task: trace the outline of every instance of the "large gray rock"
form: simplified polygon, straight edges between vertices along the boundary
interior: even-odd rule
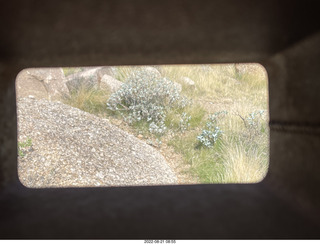
[[[32,96],[36,98],[45,98],[51,100],[59,100],[62,98],[70,95],[68,88],[65,83],[65,77],[62,68],[28,68],[30,69],[25,69],[20,72],[17,77],[16,84],[17,96],[20,97]]]
[[[80,88],[81,86],[85,86],[87,88],[100,88],[101,82],[102,77],[105,75],[113,76],[115,72],[114,67],[87,67],[83,68],[83,71],[72,74],[66,77],[66,83],[69,89],[72,90],[76,90]]]
[[[30,187],[107,186],[136,185],[152,185],[173,184],[177,183],[177,178],[162,155],[154,148],[130,134],[109,123],[108,119],[103,119],[64,104],[60,102],[52,102],[27,98],[17,100],[18,130],[18,140],[22,142],[28,140],[33,144],[24,150],[24,157],[19,157],[18,170],[20,180],[25,186]]]
[[[123,83],[120,81],[116,79],[111,76],[107,75],[103,75],[103,76],[100,82],[100,88],[104,90],[108,90],[112,92],[112,93],[117,91],[118,90],[119,90]]]

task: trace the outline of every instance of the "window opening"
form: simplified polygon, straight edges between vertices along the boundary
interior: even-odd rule
[[[260,64],[228,64],[210,65],[201,65],[124,66],[55,68],[34,68],[22,70],[17,76],[16,85],[18,125],[18,171],[20,182],[30,188],[56,187],[75,187],[157,185],[219,183],[255,183],[261,181],[267,173],[269,156],[268,100],[267,75],[265,70]]]

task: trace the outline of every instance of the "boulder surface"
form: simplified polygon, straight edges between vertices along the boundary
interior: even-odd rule
[[[51,100],[59,100],[63,97],[70,95],[68,88],[65,82],[65,77],[62,68],[28,68],[30,69],[25,69],[20,72],[17,77],[16,82],[16,87],[17,97],[25,97],[32,96],[38,99],[45,98]]]
[[[100,83],[100,88],[104,90],[110,90],[112,93],[117,91],[118,90],[119,90],[123,83],[120,81],[116,79],[111,76],[107,75],[103,75],[103,76]]]
[[[103,119],[64,104],[60,102],[51,102],[44,99],[38,100],[30,98],[20,98],[17,105],[18,119],[18,142],[29,140],[33,144],[24,149],[23,155],[19,156],[18,171],[20,180],[25,186],[34,188],[49,187],[62,187],[77,186],[81,187],[96,186],[154,185],[171,184],[177,183],[177,177],[168,165],[163,156],[154,148],[135,137],[111,124],[107,119]]]
[[[102,77],[105,75],[113,76],[115,72],[113,67],[109,67],[105,66],[107,67],[85,67],[83,71],[77,72],[66,77],[66,83],[70,91],[79,89],[80,86],[84,86],[88,88],[101,88],[100,86]]]

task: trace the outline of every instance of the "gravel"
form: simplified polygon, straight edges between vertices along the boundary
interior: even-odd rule
[[[177,178],[162,155],[155,149],[137,138],[109,123],[108,119],[103,119],[64,104],[60,102],[50,102],[44,99],[38,100],[31,98],[19,98],[17,102],[18,126],[18,142],[24,142],[31,139],[32,145],[21,148],[23,155],[18,156],[18,172],[20,180],[25,186],[33,188],[56,187],[124,186],[133,185],[150,185],[177,184]]]

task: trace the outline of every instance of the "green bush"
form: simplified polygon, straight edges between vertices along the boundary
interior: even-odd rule
[[[204,128],[201,133],[197,138],[198,140],[201,144],[202,145],[209,148],[212,148],[215,143],[216,143],[223,133],[223,132],[217,125],[217,119],[222,116],[227,114],[227,111],[219,111],[221,112],[217,112],[214,114],[209,116],[208,122],[206,124],[205,130]]]
[[[162,135],[166,132],[167,128],[165,124],[165,121],[168,110],[173,109],[182,109],[188,105],[189,105],[189,100],[182,96],[180,94],[175,84],[168,79],[160,76],[153,72],[146,70],[140,70],[133,73],[119,90],[111,95],[108,101],[107,105],[110,110],[119,112],[130,125],[134,122],[146,121],[148,125],[150,134]]]

